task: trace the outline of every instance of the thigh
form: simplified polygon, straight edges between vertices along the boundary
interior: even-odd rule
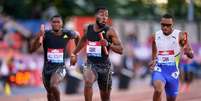
[[[83,76],[85,83],[91,83],[95,82],[95,81],[97,77],[97,71],[96,73],[95,68],[94,70],[91,64],[87,64],[89,65],[84,66],[83,71]]]
[[[60,83],[65,77],[67,73],[66,67],[65,66],[61,66],[60,68],[59,66],[57,70],[56,68],[56,71],[52,73],[52,74],[50,82],[52,85],[53,83],[56,84]]]
[[[152,74],[152,84],[155,90],[158,91],[162,92],[166,84],[166,82],[165,78],[162,74],[161,72],[154,71]]]
[[[44,86],[46,89],[47,91],[50,87],[50,81],[52,73],[46,73],[45,69],[43,69],[42,75],[42,79]],[[44,68],[45,68],[45,67],[44,66]]]
[[[96,70],[98,71],[98,78],[97,78],[99,89],[102,91],[109,91],[111,89],[112,83],[112,72],[110,68],[104,68],[106,69],[98,68],[100,70]]]
[[[157,71],[155,71],[152,73],[152,85],[155,86],[156,84],[159,84],[157,82],[159,82],[159,81],[165,84],[166,83],[165,77],[163,75],[161,72],[157,72]],[[155,83],[156,82],[156,83]]]

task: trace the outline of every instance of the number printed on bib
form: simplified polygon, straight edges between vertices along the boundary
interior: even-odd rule
[[[63,63],[64,49],[54,49],[48,48],[47,57],[48,61],[51,61],[53,63]]]
[[[86,52],[87,50],[87,56],[100,57],[101,57],[101,46],[99,42],[94,42],[88,41],[87,48]]]
[[[165,51],[159,51],[158,58],[158,63],[164,63],[175,62],[174,51],[172,50],[169,50]]]

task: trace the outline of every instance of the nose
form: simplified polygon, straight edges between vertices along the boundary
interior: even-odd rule
[[[108,17],[107,16],[103,16],[103,20],[107,20]]]

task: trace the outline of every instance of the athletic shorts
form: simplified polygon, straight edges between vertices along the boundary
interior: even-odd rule
[[[49,87],[50,85],[51,76],[55,73],[57,73],[62,81],[63,78],[64,80],[65,75],[66,77],[67,71],[66,66],[64,65],[59,65],[45,64],[43,68],[42,77],[43,82],[46,87]]]
[[[173,64],[171,65],[167,64],[169,65],[163,64],[157,64],[154,69],[154,70],[152,74],[152,85],[155,80],[159,80],[163,82],[164,82],[165,86],[165,91],[167,96],[176,96],[178,95],[179,81],[179,72],[176,66],[176,63],[174,66]]]
[[[103,91],[106,91],[111,89],[112,83],[112,74],[111,65],[110,61],[106,61],[101,63],[95,63],[88,60],[86,64],[84,65],[83,70],[84,71],[90,69],[93,71],[96,77],[96,79],[98,83],[99,89]]]

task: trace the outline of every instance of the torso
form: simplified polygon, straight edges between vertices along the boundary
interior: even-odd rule
[[[176,55],[177,57],[180,53],[179,37],[180,30],[173,30],[173,32],[169,35],[168,36],[164,35],[162,31],[161,30],[157,32],[156,32],[155,36],[155,40],[157,49],[157,55],[158,63],[175,63],[176,61]]]
[[[43,41],[44,57],[45,63],[54,64],[63,64],[65,63],[65,59],[67,54],[66,50],[66,46],[68,41],[73,35],[70,31],[66,30],[62,30],[62,34],[61,35],[57,35],[53,34],[53,31],[49,30],[51,31],[46,31],[45,33],[45,37]]]
[[[86,34],[87,38],[87,57],[89,61],[96,62],[101,62],[107,60],[108,60],[108,55],[105,54],[103,50],[103,48],[98,41],[100,40],[99,36],[97,35],[101,32],[103,32],[103,37],[108,40],[109,40],[111,39],[107,39],[106,35],[109,28],[108,26],[101,30],[102,31],[96,32],[94,30],[93,25],[89,25],[87,29],[87,34],[86,32],[87,36]],[[109,47],[107,47],[108,52],[109,51]]]

